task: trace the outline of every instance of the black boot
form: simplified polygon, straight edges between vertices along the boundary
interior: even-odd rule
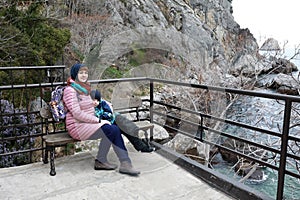
[[[122,132],[122,134],[126,136],[131,144],[132,144],[137,151],[146,152],[150,152],[154,151],[154,148],[149,145],[149,144],[145,142],[141,139],[137,137],[135,137],[126,133]]]
[[[145,145],[141,150],[141,152],[151,152],[155,150],[155,148],[151,146],[148,139],[141,139],[141,140]]]

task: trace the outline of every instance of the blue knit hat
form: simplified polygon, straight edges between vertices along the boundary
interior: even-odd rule
[[[90,96],[91,94],[92,99],[97,99],[95,100],[101,101],[101,94],[99,90],[92,90]]]
[[[70,74],[72,79],[75,80],[76,80],[77,75],[81,67],[85,66],[86,65],[81,63],[77,63],[75,64],[71,67]]]

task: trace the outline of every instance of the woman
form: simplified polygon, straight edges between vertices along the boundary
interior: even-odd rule
[[[97,170],[113,170],[117,168],[117,165],[108,162],[107,155],[112,143],[115,152],[120,162],[119,172],[122,173],[135,176],[141,173],[133,168],[119,128],[115,125],[111,125],[109,121],[105,120],[99,120],[95,115],[93,101],[90,95],[91,88],[88,82],[88,67],[83,64],[77,63],[72,66],[70,74],[71,74],[67,81],[67,86],[64,90],[63,100],[68,111],[66,118],[66,126],[71,137],[80,140],[93,140],[101,138],[98,151],[95,162],[94,169]]]

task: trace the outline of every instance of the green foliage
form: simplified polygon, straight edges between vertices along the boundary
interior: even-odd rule
[[[55,64],[62,56],[64,47],[68,44],[72,33],[67,29],[61,28],[58,20],[48,19],[41,14],[44,8],[42,3],[34,2],[26,9],[17,9],[17,4],[15,3],[8,4],[8,6],[0,8],[0,22],[1,26],[0,35],[0,41],[1,45],[0,50],[0,66],[28,66],[51,65]]]
[[[74,143],[71,143],[67,144],[67,145],[65,150],[67,155],[73,155],[74,153],[75,150],[76,152],[75,148],[75,144]]]
[[[19,29],[14,26],[10,24],[0,22],[2,25],[0,31],[0,37],[3,41],[2,42],[0,38],[0,41],[2,44],[0,48],[0,66],[18,66],[23,65],[25,66],[30,64],[35,58],[35,54],[29,39],[28,35],[24,35]]]
[[[75,148],[75,151],[76,153],[84,151],[83,150],[83,148],[81,147],[77,147],[79,148]]]
[[[110,67],[106,69],[102,75],[102,78],[122,78],[123,74],[123,72],[114,67]]]
[[[69,42],[71,35],[70,31],[68,29],[62,28],[59,21],[47,18],[42,15],[44,7],[42,2],[32,1],[29,7],[21,9],[17,5],[18,1],[8,1],[7,4],[0,7],[0,23],[1,27],[0,32],[0,67],[11,66],[31,66],[54,65],[62,58],[64,48]],[[33,70],[28,71],[0,71],[0,85],[40,83],[46,78],[46,72]],[[13,94],[7,93],[2,95],[3,98],[10,99],[14,99],[17,105],[21,105],[23,91],[18,91]],[[40,92],[32,90],[32,96],[36,96]]]
[[[132,54],[130,57],[129,61],[129,65],[133,66],[134,67],[138,66],[144,63],[145,61],[145,50],[143,49],[133,49]]]
[[[143,64],[148,60],[150,59],[145,57],[147,57],[147,52],[145,49],[141,49],[136,47],[134,47],[131,52],[127,54],[128,64],[125,66],[111,66],[105,70],[103,74],[102,73],[102,78],[119,78],[126,77],[127,72],[131,69],[135,67],[139,66]]]
[[[65,47],[69,40],[70,36],[71,36],[69,31],[65,29],[57,29],[47,24],[40,24],[35,31],[34,36],[32,39],[33,44],[34,42],[35,48],[38,52],[39,50],[39,56],[44,59],[43,60],[45,65],[51,65],[55,64],[55,61],[60,58],[60,57],[63,53],[63,48]],[[55,58],[57,59],[52,59]]]

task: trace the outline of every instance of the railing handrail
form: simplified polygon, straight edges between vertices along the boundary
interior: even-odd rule
[[[64,69],[67,67],[64,65],[57,65],[55,66],[18,66],[4,67],[0,67],[0,70],[5,70],[3,71],[10,70],[28,70],[37,69],[35,70],[42,69]]]
[[[194,84],[175,81],[161,79],[145,77],[140,77],[136,78],[122,78],[110,79],[92,80],[88,81],[92,84],[107,83],[121,82],[140,81],[145,81],[149,80],[150,81],[170,84],[189,87],[197,88],[215,91],[222,91],[228,93],[240,94],[245,95],[251,96],[258,97],[273,99],[286,100],[290,100],[294,102],[300,102],[300,96],[272,93],[265,93],[257,91],[248,90],[231,88],[223,87],[219,87],[200,84]],[[53,83],[33,84],[26,84],[26,87],[37,87],[41,85],[42,86],[46,87],[56,85],[54,86],[60,85],[64,85],[67,83],[65,82],[57,82]],[[0,89],[10,89],[13,87],[10,85],[3,85],[5,86],[0,86]],[[19,87],[17,88],[25,87],[25,84],[21,84],[19,85],[14,85],[14,88]],[[40,67],[36,69],[44,69],[44,67]],[[16,68],[10,67],[6,67],[8,68],[6,69],[11,68],[15,69]],[[21,70],[28,69],[29,68],[25,68]],[[52,66],[52,68],[56,68],[54,67]],[[37,68],[33,68],[31,69],[35,69]]]
[[[220,87],[207,85],[199,84],[185,83],[176,81],[168,80],[153,78],[146,78],[150,80],[150,81],[157,82],[158,82],[170,84],[190,87],[204,89],[208,90],[224,92],[229,93],[239,94],[257,97],[267,98],[272,99],[287,100],[287,99],[292,101],[295,102],[300,102],[300,96],[288,95],[285,94],[265,93],[257,91],[248,90],[231,88],[224,87]]]

